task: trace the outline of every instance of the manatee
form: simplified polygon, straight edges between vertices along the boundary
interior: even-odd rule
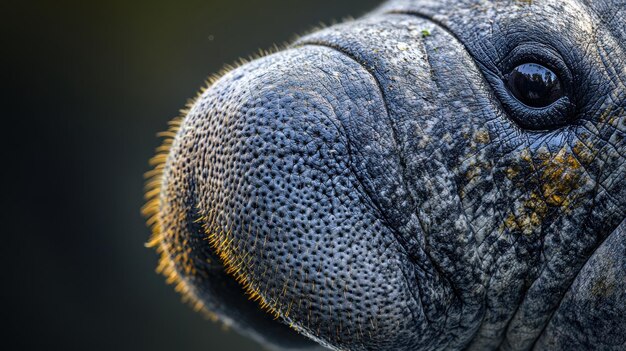
[[[233,68],[212,80],[171,127],[152,162],[144,212],[154,233],[149,244],[161,253],[159,269],[196,309],[275,350],[584,350],[626,350],[626,2],[619,0],[456,1],[396,0],[385,2],[367,15],[309,33],[284,48]]]

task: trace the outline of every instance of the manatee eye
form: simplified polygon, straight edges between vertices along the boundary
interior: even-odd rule
[[[537,108],[541,108],[549,106],[561,98],[564,94],[559,77],[551,70],[539,64],[533,63],[525,63],[514,68],[509,74],[505,76],[505,83],[508,89],[514,97],[522,103],[530,107]]]
[[[574,123],[577,116],[576,109],[576,102],[580,97],[577,80],[575,80],[569,65],[560,53],[548,46],[529,42],[520,45],[512,49],[509,53],[504,55],[497,68],[485,76],[491,83],[508,117],[520,127],[527,130],[544,131],[556,129]]]

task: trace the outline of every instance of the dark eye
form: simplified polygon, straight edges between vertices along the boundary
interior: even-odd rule
[[[541,65],[534,63],[525,63],[514,68],[509,74],[505,76],[505,84],[514,97],[522,103],[530,107],[537,108],[541,108],[549,106],[562,97],[564,93],[559,77],[551,70]]]

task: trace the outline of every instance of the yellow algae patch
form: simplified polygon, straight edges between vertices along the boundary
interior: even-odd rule
[[[622,126],[626,125],[626,114],[625,116],[626,109],[622,108],[615,110],[609,106],[599,117],[596,126],[600,130],[604,125],[608,125],[617,129],[619,129],[620,125]]]
[[[510,213],[504,221],[504,225],[511,231],[519,231],[523,234],[529,236],[541,227],[542,223],[548,212],[548,207],[543,199],[540,198],[536,191],[530,192],[530,197],[515,208],[515,213]]]
[[[571,200],[569,196],[571,192],[577,189],[580,185],[582,173],[582,167],[580,163],[573,153],[568,149],[564,147],[558,152],[552,160],[546,161],[542,164],[542,170],[541,174],[543,197],[549,205],[559,207],[562,209],[569,207]]]
[[[475,132],[474,137],[474,141],[481,144],[486,144],[490,143],[491,139],[490,140],[489,132],[486,130],[479,130]]]
[[[591,161],[595,155],[590,155],[584,145],[576,145],[572,148],[564,146],[556,154],[552,154],[544,147],[539,148],[532,156],[530,150],[525,149],[520,152],[520,164],[512,165],[505,170],[508,179],[515,180],[526,168],[531,175],[525,179],[526,185],[531,191],[523,196],[513,207],[504,220],[503,226],[512,231],[517,231],[527,235],[532,235],[540,230],[551,209],[565,213],[569,212],[576,204],[578,196],[573,193],[586,183],[584,177],[585,169],[580,162],[580,158]]]
[[[576,158],[581,162],[587,165],[591,164],[596,157],[598,152],[597,150],[591,151],[590,147],[586,145],[581,141],[576,141],[573,147],[573,152]]]
[[[516,178],[520,173],[521,172],[521,168],[517,165],[512,165],[514,166],[509,167],[505,170],[507,178],[510,180],[512,180]]]

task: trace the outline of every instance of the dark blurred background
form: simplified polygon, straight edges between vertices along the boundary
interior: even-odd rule
[[[2,196],[0,257],[2,266],[2,343],[5,350],[55,349],[74,350],[258,350],[258,345],[226,331],[192,311],[155,271],[157,255],[143,246],[149,234],[138,211],[142,204],[143,173],[149,169],[147,161],[160,141],[155,137],[204,83],[207,76],[220,70],[225,64],[289,40],[322,22],[329,23],[349,15],[358,16],[380,3],[374,0],[258,1],[249,0],[155,1],[4,1],[0,4],[2,135]]]

